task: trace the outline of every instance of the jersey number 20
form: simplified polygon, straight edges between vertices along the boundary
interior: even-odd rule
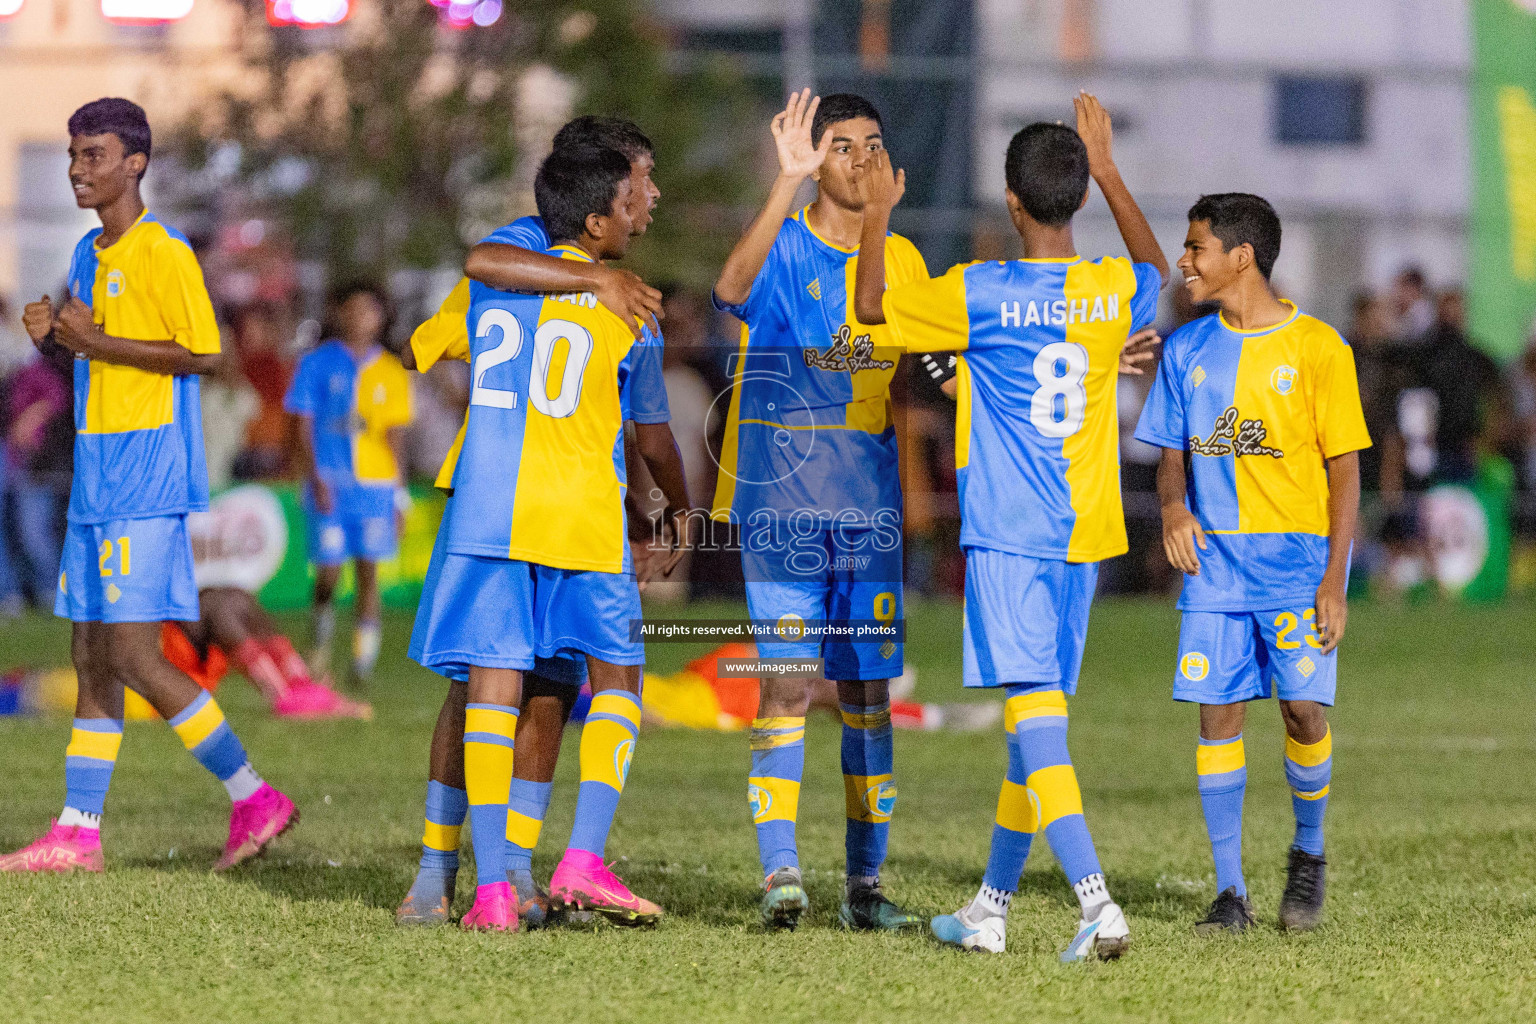
[[[1033,370],[1038,384],[1030,404],[1030,420],[1039,433],[1049,438],[1063,438],[1073,435],[1083,426],[1087,403],[1087,395],[1084,383],[1089,367],[1087,352],[1082,345],[1069,342],[1054,342],[1043,347],[1034,359]],[[1063,417],[1057,418],[1057,398],[1063,399]],[[1057,374],[1058,364],[1064,364],[1065,372]]]
[[[535,332],[529,401],[535,409],[552,418],[564,418],[574,413],[580,400],[583,375],[594,348],[591,332],[573,322],[556,319],[541,324]],[[513,391],[484,385],[484,378],[492,368],[516,358],[523,345],[524,331],[519,320],[508,310],[493,307],[482,314],[476,325],[476,341],[488,339],[493,328],[501,328],[502,342],[476,356],[472,366],[472,387],[470,404],[505,409],[516,409],[519,396]],[[551,397],[548,385],[549,370],[556,343],[563,339],[569,346],[557,392]]]

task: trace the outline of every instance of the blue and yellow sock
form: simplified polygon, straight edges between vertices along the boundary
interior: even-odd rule
[[[434,780],[429,780],[424,819],[423,848],[420,864],[422,871],[434,871],[445,874],[456,872],[459,866],[459,850],[462,826],[468,810],[468,798],[465,790],[451,787]]]
[[[123,725],[121,720],[75,718],[73,724],[71,739],[66,749],[65,779],[66,783],[65,812],[59,819],[61,824],[98,827],[121,743]]]
[[[994,890],[1004,893],[1016,892],[1039,822],[1039,807],[1028,791],[1023,759],[1016,739],[1017,723],[1012,712],[1019,706],[1010,701],[1005,707],[1005,738],[1008,756],[1007,773],[999,794],[984,884]],[[1000,909],[1006,911],[1005,901]]]
[[[208,770],[223,783],[232,800],[238,801],[253,795],[261,785],[261,779],[250,767],[246,752],[210,693],[201,693],[185,708],[168,722],[189,751]]]
[[[1243,739],[1240,735],[1224,740],[1199,739],[1197,750],[1198,787],[1216,872],[1217,893],[1233,887],[1241,897],[1247,894],[1242,868],[1242,818],[1247,776]]]
[[[553,785],[514,778],[511,783],[506,838],[506,872],[531,871],[531,861],[551,798]]]
[[[846,828],[845,842],[847,878],[869,884],[877,879],[886,856],[890,823],[897,799],[897,788],[893,780],[893,739],[889,701],[875,705],[841,704],[842,721],[841,760],[845,788]]]
[[[464,743],[465,787],[478,886],[505,882],[505,838],[508,800],[514,760],[514,739],[518,714],[517,707],[485,703],[469,703],[466,708]]]
[[[568,848],[602,856],[629,769],[641,718],[641,697],[625,690],[612,689],[595,693],[582,732],[580,748],[580,784],[573,829]]]
[[[760,856],[765,879],[782,867],[799,867],[795,833],[800,789],[804,766],[805,717],[761,717],[753,720],[750,735],[751,761],[748,791],[749,807],[756,830]]]
[[[1067,747],[1068,712],[1064,693],[1057,687],[1046,689],[1037,686],[1010,685],[1004,713],[1015,723],[1014,740],[1019,749],[1028,788],[1038,800],[1040,824],[1056,858],[1074,886],[1088,877],[1102,872],[1083,813],[1081,795]]]
[[[1312,744],[1303,744],[1288,736],[1286,742],[1285,773],[1292,792],[1294,812],[1297,824],[1293,846],[1316,856],[1322,856],[1324,849],[1323,823],[1331,784],[1331,727],[1322,739]]]

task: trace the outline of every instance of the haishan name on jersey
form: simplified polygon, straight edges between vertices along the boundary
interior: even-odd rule
[[[1077,323],[1118,321],[1120,314],[1120,295],[1116,294],[1093,296],[1091,306],[1088,298],[1074,299],[1060,299],[1048,302],[1031,300],[1024,304],[1017,300],[1000,304],[1001,326],[1060,326]]]
[[[596,308],[599,304],[593,292],[574,292],[570,293],[553,294],[548,297],[554,301],[571,303],[587,308]]]

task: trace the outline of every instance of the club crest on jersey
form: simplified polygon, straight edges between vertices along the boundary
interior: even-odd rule
[[[1184,655],[1180,662],[1180,672],[1187,679],[1197,682],[1202,681],[1209,673],[1209,661],[1203,653],[1197,652],[1189,652]]]
[[[803,618],[798,615],[792,613],[781,616],[776,623],[775,632],[779,639],[788,642],[797,642],[805,636],[807,629]]]
[[[126,288],[126,279],[122,269],[114,269],[108,273],[106,281],[106,292],[109,297],[117,297],[123,294]]]
[[[863,370],[888,370],[895,366],[894,361],[878,359],[874,357],[874,346],[868,333],[853,338],[851,325],[845,323],[839,329],[831,345],[825,349],[806,348],[802,350],[804,364],[809,368],[838,372],[854,373]]]
[[[892,816],[898,795],[895,783],[887,780],[868,787],[863,794],[863,804],[874,820],[887,820]]]
[[[1276,458],[1284,458],[1284,452],[1263,444],[1267,438],[1267,429],[1261,419],[1239,420],[1239,413],[1235,406],[1230,406],[1215,419],[1212,431],[1205,439],[1193,434],[1189,439],[1190,450],[1193,454],[1208,456],[1223,456],[1229,454],[1237,456],[1270,456]]]
[[[748,798],[749,806],[754,822],[763,820],[770,811],[773,801],[772,793],[768,790],[753,784],[749,784],[748,791]]]
[[[634,739],[625,739],[619,743],[615,750],[614,759],[615,772],[621,785],[627,780],[627,776],[631,763],[634,747]]]
[[[1275,392],[1283,396],[1290,394],[1294,388],[1299,375],[1297,370],[1293,367],[1288,365],[1281,365],[1273,371],[1270,381]]]

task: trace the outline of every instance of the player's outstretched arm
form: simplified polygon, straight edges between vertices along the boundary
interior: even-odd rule
[[[659,563],[662,576],[669,575],[680,561],[691,545],[692,518],[684,468],[680,452],[668,423],[635,423],[636,446],[653,479],[664,495],[667,505],[665,514],[672,530],[672,551]]]
[[[638,339],[643,326],[649,326],[658,333],[662,310],[662,294],[630,271],[596,262],[592,263],[562,259],[507,243],[481,242],[471,249],[465,263],[465,276],[499,290],[535,293],[592,292],[603,305],[618,315]]]
[[[319,474],[314,449],[314,417],[310,415],[297,414],[297,422],[295,459],[297,467],[309,484],[317,508],[321,513],[330,514],[334,507],[333,498],[329,486]]]
[[[783,221],[791,212],[799,185],[809,175],[820,167],[830,149],[830,127],[817,145],[811,138],[811,128],[820,100],[806,89],[791,96],[785,109],[773,118],[770,129],[774,139],[780,170],[764,206],[732,251],[715,284],[714,293],[719,302],[736,307],[745,303],[777,237]]]
[[[1195,517],[1185,505],[1186,479],[1183,450],[1164,447],[1157,473],[1157,489],[1161,508],[1163,541],[1166,557],[1174,567],[1189,575],[1199,575],[1200,567],[1198,551],[1206,548],[1204,531]]]
[[[1327,654],[1335,650],[1344,635],[1348,612],[1346,595],[1349,555],[1357,531],[1360,497],[1359,452],[1352,451],[1326,460],[1329,490],[1328,502],[1330,521],[1328,565],[1315,597],[1315,628],[1323,642],[1322,653]]]
[[[891,212],[904,193],[905,183],[904,170],[894,169],[887,152],[883,149],[876,152],[860,186],[865,201],[855,285],[855,315],[861,324],[880,325],[886,322],[881,300],[886,290],[885,246]]]
[[[174,340],[136,340],[108,335],[95,324],[91,308],[76,297],[71,297],[54,317],[52,331],[55,340],[70,351],[94,360],[163,374],[184,375],[216,373],[222,363],[222,356],[218,353],[196,354]],[[29,322],[29,335],[33,328]]]
[[[1105,197],[1133,262],[1150,263],[1157,268],[1164,284],[1169,278],[1169,264],[1145,217],[1120,176],[1112,156],[1112,127],[1109,115],[1096,97],[1084,91],[1074,98],[1078,131],[1087,149],[1091,175]]]

